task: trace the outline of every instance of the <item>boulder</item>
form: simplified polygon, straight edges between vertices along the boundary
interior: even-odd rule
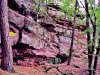
[[[60,42],[63,43],[69,43],[70,45],[71,41],[71,38],[70,37],[62,36],[58,36]]]
[[[24,25],[25,21],[25,17],[10,9],[9,8],[8,14],[9,12],[8,19],[9,17],[9,22],[11,22],[15,24],[15,27],[20,28],[22,28]]]
[[[38,56],[44,56],[48,58],[53,58],[57,56],[59,54],[59,50],[56,48],[51,48],[47,47],[39,50],[34,50],[33,53],[34,53]]]
[[[35,34],[31,33],[28,33],[23,30],[22,33],[22,35],[20,43],[27,44],[32,47],[36,49],[40,49],[45,47],[46,43],[42,40],[38,38]]]

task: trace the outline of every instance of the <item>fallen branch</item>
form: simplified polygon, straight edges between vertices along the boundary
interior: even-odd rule
[[[63,72],[59,70],[58,66],[52,66],[48,68],[48,70],[47,68],[45,72],[47,72],[51,69],[54,68],[58,69],[56,70],[59,71],[62,75],[66,75],[66,73],[63,73]]]

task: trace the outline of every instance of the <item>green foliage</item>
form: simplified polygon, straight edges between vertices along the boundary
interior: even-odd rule
[[[100,7],[96,7],[95,10],[97,20],[96,21],[97,28],[97,32],[100,32]]]
[[[47,0],[36,0],[36,2],[41,2],[42,3],[46,1]]]
[[[78,20],[80,21],[76,22],[76,26],[86,25],[85,24],[85,20]]]
[[[92,33],[92,29],[91,28],[87,28],[86,30],[81,33],[86,34],[87,32]]]
[[[99,7],[95,5],[95,1],[94,0],[90,0],[89,4],[90,4],[89,10],[90,14],[91,17],[93,21],[95,21],[94,17],[97,17],[96,18],[96,23],[97,31],[96,29],[97,33],[100,33],[100,7]],[[94,15],[95,13],[95,16]]]
[[[46,3],[47,1],[47,5],[48,4],[54,3],[54,0],[37,0],[37,2]]]
[[[97,30],[96,28],[97,33],[100,33],[100,7],[99,7],[95,5],[95,1],[93,0],[89,0],[88,5],[89,3],[89,10],[90,16],[94,23],[95,21],[95,16],[96,18],[96,26]],[[84,31],[83,33],[86,34],[88,32],[90,32],[92,35],[93,29],[91,29],[92,27],[91,28]],[[98,36],[97,34],[96,37]],[[95,15],[94,16],[94,14],[95,14]],[[90,24],[91,24],[91,23],[90,22]]]
[[[54,2],[54,0],[47,0],[47,4],[55,3]]]
[[[45,7],[40,5],[39,10],[39,14],[43,16],[46,15]],[[37,12],[38,8],[38,4],[34,4],[30,7],[34,7],[30,9],[32,10],[30,11]]]
[[[55,18],[58,19],[56,20],[63,19],[65,18],[65,14],[61,14]]]
[[[64,4],[61,5],[61,9],[66,15],[73,16],[74,16],[74,10],[75,4],[75,0],[64,0],[60,1]]]

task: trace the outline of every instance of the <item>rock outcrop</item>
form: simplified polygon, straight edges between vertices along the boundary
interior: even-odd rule
[[[50,9],[48,9],[48,13],[43,11],[46,10],[46,7],[40,7],[41,10],[42,8],[44,9],[40,11],[42,12],[39,12],[39,16],[36,23],[35,19],[37,15],[37,12],[35,6],[36,6],[34,2],[33,3],[31,2],[32,0],[27,1],[21,0],[10,0],[12,1],[8,0],[9,4],[8,3],[9,9],[9,16],[10,32],[9,32],[11,40],[13,51],[14,59],[15,63],[20,65],[28,61],[32,62],[33,63],[30,65],[34,65],[34,63],[39,64],[46,64],[46,62],[52,58],[56,58],[58,56],[59,59],[60,57],[60,60],[65,62],[67,60],[68,56],[68,51],[70,46],[72,35],[72,27],[71,29],[72,23],[70,21],[66,20],[56,20],[56,16],[57,17],[60,15],[64,15],[64,13],[58,10],[52,7],[53,10]],[[27,16],[21,13],[20,13],[22,6],[21,8],[21,4],[24,4],[26,7],[26,9],[24,10],[28,11],[29,15],[27,15]],[[78,30],[76,29],[77,34],[75,36],[75,44],[77,41],[77,35],[79,35],[80,34]],[[82,36],[82,38],[84,37],[86,36]],[[74,49],[78,49],[76,48],[74,47]],[[65,57],[64,58],[64,59],[61,58]],[[35,7],[32,7],[33,6]],[[27,66],[27,63],[26,64]]]

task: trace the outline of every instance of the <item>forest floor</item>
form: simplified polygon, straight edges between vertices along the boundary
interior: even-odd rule
[[[60,73],[57,69],[53,68],[51,69],[47,72],[45,72],[46,68],[48,68],[52,66],[53,65],[49,66],[51,65],[47,66],[43,66],[31,67],[18,66],[14,66],[14,68],[16,72],[17,73],[11,73],[4,71],[0,69],[0,75],[64,75]],[[70,66],[63,64],[64,65],[59,65],[59,70],[63,72],[64,73],[66,73],[66,75],[89,75],[86,73],[88,73],[86,65],[84,67],[82,64],[80,68],[76,66],[76,69],[74,65],[74,68],[72,65]],[[97,74],[95,75],[100,75],[100,70],[99,72],[100,68],[100,64],[98,67]]]
[[[66,74],[67,75],[88,75],[88,73],[87,68],[88,70],[87,64],[88,66],[87,58],[87,54],[85,52],[87,51],[84,51],[81,49],[77,51],[79,53],[77,53],[74,51],[73,53],[71,65],[67,65],[67,62],[66,62],[62,64],[58,64],[54,65],[55,64],[40,65],[41,66],[37,65],[39,66],[28,67],[22,66],[14,65],[14,68],[16,72],[15,73],[11,73],[4,71],[0,69],[0,75],[63,75],[65,74],[61,74],[56,68],[51,68],[49,71],[45,72],[47,69],[53,66],[58,66],[58,68],[61,72]],[[100,75],[100,62],[99,64],[100,60],[98,63],[96,74],[96,75]]]
[[[44,66],[30,67],[16,66],[14,66],[14,68],[16,71],[16,73],[11,73],[1,70],[0,71],[0,75],[64,75],[62,74],[54,68],[50,69],[46,74],[45,69],[45,67],[48,68],[51,66]],[[78,75],[82,74],[80,75],[86,75],[86,73],[81,71],[77,68],[72,68],[72,66],[70,66],[60,65],[59,68],[63,73],[66,73],[66,75]],[[75,74],[73,74],[73,73],[74,73]]]
[[[88,75],[88,73],[87,68],[88,70],[87,63],[88,65],[87,60],[87,55],[83,52],[85,51],[81,52],[83,51],[79,50],[78,51],[83,53],[80,53],[79,57],[78,54],[77,55],[74,51],[73,54],[72,61],[71,65],[67,65],[67,62],[66,62],[62,64],[58,64],[54,65],[53,64],[49,65],[51,64],[47,65],[49,64],[45,65],[38,66],[28,67],[22,66],[14,65],[14,68],[16,72],[14,73],[10,73],[6,71],[4,71],[0,69],[0,75],[65,75],[63,74],[62,74],[55,68],[50,69],[48,72],[45,72],[47,69],[53,66],[58,66],[58,68],[61,72],[66,74],[67,75]],[[98,63],[96,74],[96,75],[100,75],[100,70],[99,72],[100,68],[100,63]]]
[[[14,70],[15,68],[16,73],[11,73],[4,71],[0,69],[0,75],[64,75],[62,74],[55,68],[50,69],[48,72],[45,72],[47,69],[53,66],[58,66],[58,68],[61,72],[66,74],[67,75],[81,75],[79,74],[83,75],[87,75],[88,71],[87,70],[87,61],[86,63],[87,59],[87,58],[85,54],[84,53],[83,51],[78,57],[78,54],[77,54],[73,52],[72,62],[71,65],[67,65],[67,62],[66,62],[62,64],[50,65],[51,64],[47,65],[49,64],[45,65],[30,67],[20,66],[16,65],[18,66],[14,65]],[[80,49],[79,51],[81,51]],[[99,75],[98,73],[97,75]]]

